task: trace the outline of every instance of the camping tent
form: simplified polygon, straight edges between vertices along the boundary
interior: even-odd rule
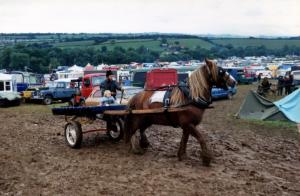
[[[292,121],[298,123],[300,123],[300,88],[289,95],[278,101],[274,102],[274,103],[281,112],[284,113],[287,118]]]
[[[243,119],[248,119],[269,120],[286,120],[295,122],[300,124],[300,114],[299,116],[300,110],[300,90],[297,91],[274,103],[259,95],[255,91],[250,91],[241,106],[237,116]],[[297,115],[298,112],[298,117]]]
[[[93,66],[89,63],[85,66],[84,71],[89,71],[94,70],[94,66]]]
[[[76,65],[74,65],[70,67],[69,66],[68,71],[73,72],[82,72],[83,74],[84,68]]]

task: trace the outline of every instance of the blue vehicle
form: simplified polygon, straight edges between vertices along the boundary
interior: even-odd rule
[[[70,86],[70,82],[66,81],[57,81],[59,82],[55,82],[48,87],[50,88],[43,90],[37,90],[32,93],[32,97],[31,98],[34,102],[34,100],[38,100],[43,101],[44,104],[47,105],[51,104],[53,101],[57,101],[60,100],[63,102],[68,102],[75,96],[76,92],[76,88]]]
[[[227,98],[228,99],[232,99],[233,97],[237,92],[237,88],[235,87],[229,87],[228,90],[227,90],[220,88],[213,87],[212,90],[212,97],[214,100],[219,99]]]
[[[246,73],[243,67],[233,67],[227,68],[229,67],[223,67],[223,69],[224,69],[232,76],[233,76],[236,81],[240,84],[251,84],[253,83],[255,79],[254,78],[250,73]]]

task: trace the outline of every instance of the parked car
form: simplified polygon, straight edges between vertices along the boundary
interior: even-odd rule
[[[235,87],[229,87],[228,90],[227,90],[220,88],[213,87],[212,90],[212,97],[214,100],[219,99],[225,98],[232,99],[233,97],[237,92],[237,88]]]
[[[256,72],[256,76],[257,78],[260,74],[261,76],[262,79],[266,77],[269,79],[273,78],[272,77],[272,72],[268,70],[260,70],[262,71],[258,71]]]
[[[76,92],[75,88],[71,86],[69,81],[57,81],[55,82],[48,87],[50,88],[43,90],[37,90],[32,93],[32,95],[31,99],[34,100],[41,101],[45,104],[48,105],[52,103],[53,101],[57,101],[59,100],[63,102],[69,102],[74,96]]]
[[[45,90],[49,88],[50,87],[31,87],[27,88],[24,92],[23,90],[20,94],[22,98],[22,101],[26,103],[30,102],[32,97],[32,93],[38,90]]]
[[[291,72],[291,73],[293,76],[293,81],[295,85],[300,85],[300,70],[295,71]]]
[[[250,73],[246,73],[244,69],[245,68],[239,67],[233,67],[227,68],[229,67],[223,67],[229,74],[233,76],[236,81],[240,84],[252,84],[254,81],[255,80],[252,74]]]

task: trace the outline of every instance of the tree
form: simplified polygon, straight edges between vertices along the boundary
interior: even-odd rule
[[[12,70],[23,70],[25,66],[29,67],[29,59],[30,59],[28,54],[24,53],[12,53],[11,56],[11,61],[9,67]]]
[[[1,54],[0,52],[0,69],[4,69],[9,67],[8,66],[10,65],[11,60],[11,56],[12,50],[9,48],[5,48],[2,52]]]
[[[167,44],[168,42],[166,38],[162,38],[161,40],[161,44]]]
[[[102,46],[101,48],[101,52],[107,52],[107,46]]]

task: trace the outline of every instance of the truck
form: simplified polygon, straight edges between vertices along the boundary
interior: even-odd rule
[[[58,81],[54,81],[51,85],[50,84],[48,89],[40,89],[33,92],[32,91],[31,100],[34,101],[42,101],[45,105],[49,105],[53,103],[53,101],[57,101],[68,102],[75,96],[76,92],[76,88],[67,80],[56,80]]]
[[[93,74],[88,74],[84,75],[84,77],[73,80],[70,82],[77,83],[75,92],[76,91],[74,95],[70,100],[69,105],[74,106],[79,106],[84,104],[85,100],[86,99],[87,99],[95,87],[99,87],[100,89],[100,85],[106,78],[106,74],[104,73],[91,73]]]

